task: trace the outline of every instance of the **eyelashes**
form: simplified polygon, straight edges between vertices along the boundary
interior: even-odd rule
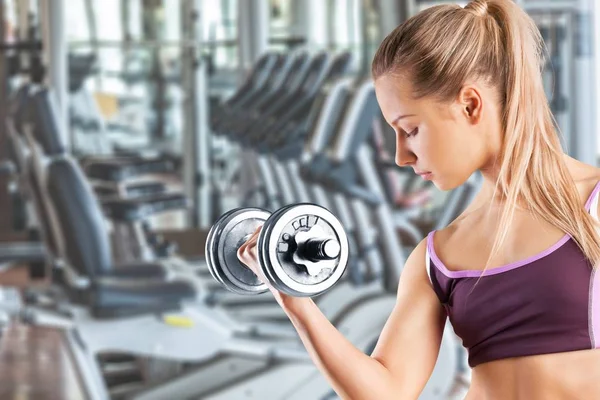
[[[408,138],[415,136],[418,132],[418,128],[415,128],[414,130],[408,133],[405,133],[405,137]]]

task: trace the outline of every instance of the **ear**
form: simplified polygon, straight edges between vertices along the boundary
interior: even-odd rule
[[[477,124],[481,120],[483,113],[483,98],[480,90],[477,86],[466,84],[461,90],[457,99],[461,109],[461,113],[467,120],[470,124]]]

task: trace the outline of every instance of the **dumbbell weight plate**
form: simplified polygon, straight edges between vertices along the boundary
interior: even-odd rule
[[[265,270],[265,266],[268,261],[265,255],[269,253],[263,250],[265,247],[265,242],[264,238],[270,237],[274,225],[273,221],[276,221],[279,215],[280,215],[292,206],[288,205],[281,208],[272,213],[270,217],[266,220],[263,226],[259,235],[257,246],[257,251],[259,259],[259,262],[263,269],[264,274],[268,279],[272,284],[275,279],[268,277],[269,271]]]
[[[234,209],[224,214],[214,223],[209,231],[205,245],[205,255],[207,262],[208,269],[213,278],[217,281],[223,285],[225,285],[225,283],[221,277],[222,273],[216,270],[216,266],[218,265],[217,248],[217,242],[215,241],[216,233],[222,231],[222,225],[228,218],[231,214],[238,211]]]
[[[215,279],[230,291],[243,295],[258,294],[268,291],[268,289],[253,272],[239,261],[237,254],[239,247],[245,243],[249,237],[259,226],[263,224],[270,215],[267,211],[255,208],[234,209],[223,215],[212,227],[207,238],[206,247],[206,257],[209,270]]]
[[[291,296],[300,297],[308,297],[323,293],[336,284],[342,276],[347,266],[349,247],[347,236],[339,220],[330,212],[326,209],[313,204],[298,204],[282,208],[269,217],[260,233],[258,245],[264,272],[270,283],[278,290]],[[333,260],[322,261],[318,263],[324,267],[318,274],[314,275],[309,274],[306,267],[295,262],[292,255],[297,251],[296,234],[303,232],[310,232],[314,229],[322,233],[325,237],[334,239],[339,243],[340,249],[338,257]]]

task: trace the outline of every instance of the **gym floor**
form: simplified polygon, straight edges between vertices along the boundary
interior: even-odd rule
[[[65,345],[63,333],[59,330],[42,327],[36,327],[14,324],[4,332],[0,345],[0,399],[31,400],[43,399],[70,400],[82,400],[87,398],[77,373],[70,353]],[[23,287],[29,283],[27,266],[15,268],[0,274],[0,281],[4,285]]]

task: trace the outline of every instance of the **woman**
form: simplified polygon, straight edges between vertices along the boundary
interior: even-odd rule
[[[404,267],[397,293],[397,303],[371,356],[363,354],[343,337],[309,298],[291,298],[270,288],[296,328],[311,357],[339,395],[347,399],[416,399],[428,380],[437,359],[443,328],[448,317],[468,352],[473,379],[466,399],[600,399],[600,275],[594,266],[600,258],[597,217],[600,170],[568,157],[562,150],[542,85],[543,43],[534,22],[511,0],[476,0],[463,7],[448,4],[427,9],[398,27],[383,41],[371,65],[378,99],[383,115],[396,132],[396,164],[409,167],[442,190],[450,190],[461,185],[477,170],[485,177],[480,193],[463,213],[446,228],[429,234],[415,249]],[[258,231],[238,252],[240,259],[258,274],[255,246]]]

